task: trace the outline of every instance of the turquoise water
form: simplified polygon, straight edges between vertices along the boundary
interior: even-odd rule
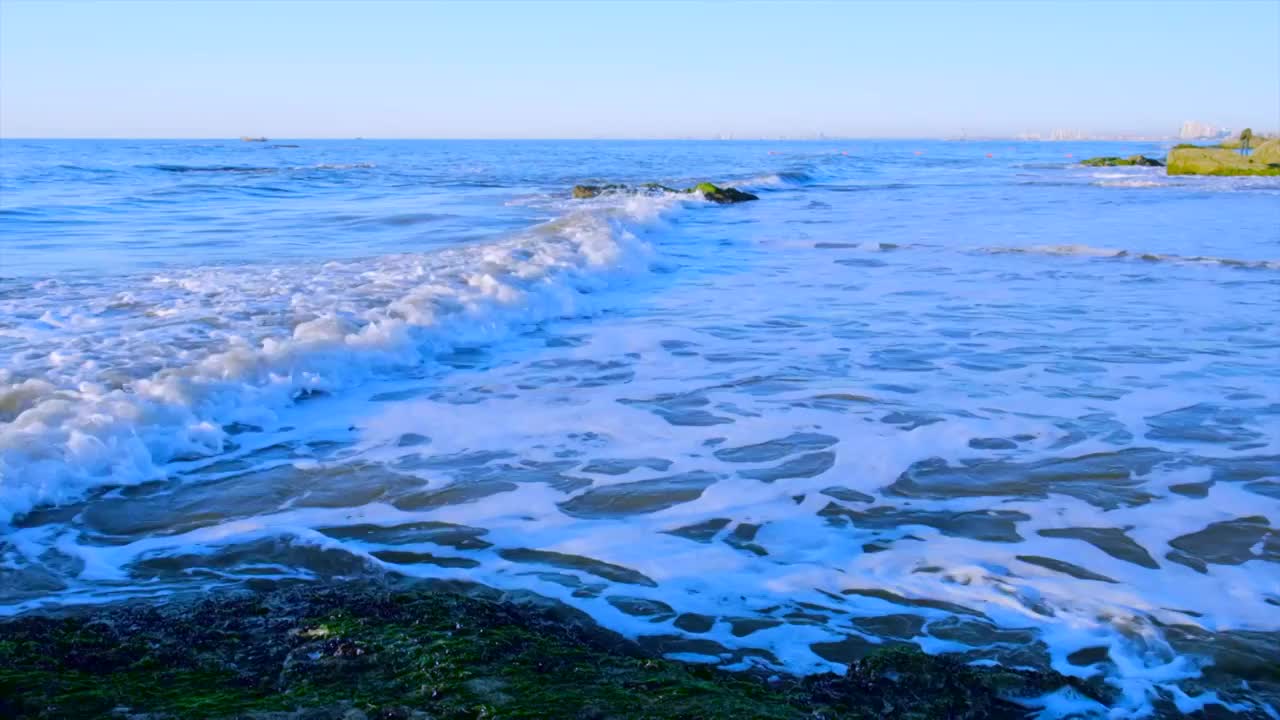
[[[6,612],[239,584],[251,579],[399,575],[475,582],[553,597],[678,658],[810,672],[836,667],[887,641],[1105,679],[1115,687],[1121,715],[1189,712],[1208,703],[1276,711],[1280,585],[1280,182],[1270,178],[1167,178],[1160,168],[1081,168],[1076,160],[1098,154],[1164,153],[1157,144],[877,142],[4,141],[0,173],[0,603]],[[580,182],[692,184],[707,179],[757,192],[759,202],[721,207],[684,194],[616,194],[573,201],[568,190]],[[1051,714],[1100,711],[1079,698],[1041,698]]]

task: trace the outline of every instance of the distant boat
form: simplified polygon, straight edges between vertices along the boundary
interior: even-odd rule
[[[259,137],[241,136],[240,140],[244,142],[266,142],[268,139],[265,137]]]

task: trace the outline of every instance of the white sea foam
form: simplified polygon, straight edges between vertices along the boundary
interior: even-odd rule
[[[1112,180],[1102,180],[1094,184],[1104,187],[1120,187],[1143,188],[1166,187],[1176,184],[1165,181],[1133,179],[1116,179]]]
[[[11,319],[0,331],[14,342],[0,386],[0,523],[39,504],[68,501],[95,487],[132,484],[162,477],[169,460],[214,454],[227,446],[226,424],[272,425],[274,411],[302,395],[348,387],[384,369],[409,367],[450,346],[492,339],[526,323],[591,311],[593,293],[603,289],[615,273],[644,272],[649,257],[646,243],[634,234],[680,200],[672,196],[638,197],[596,202],[508,240],[417,255],[398,255],[317,265],[209,267],[160,274],[126,288],[73,285],[48,280],[31,287],[47,310],[36,316],[26,310],[32,297],[26,293],[3,301],[0,312]]]

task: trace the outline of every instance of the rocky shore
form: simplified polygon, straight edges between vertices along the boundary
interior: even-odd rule
[[[364,583],[340,585],[307,584],[74,611],[60,616],[28,615],[0,622],[0,718],[123,718],[134,720],[181,718],[242,718],[256,720],[335,720],[481,718],[945,718],[1025,718],[1036,698],[1057,691],[1107,704],[1106,688],[1051,672],[969,666],[956,657],[923,655],[912,646],[887,646],[852,664],[846,674],[793,678],[763,670],[737,673],[671,660],[600,628],[568,608],[471,588],[401,587]]]
[[[1260,139],[1249,154],[1241,154],[1239,141],[1226,142],[1219,146],[1180,145],[1172,148],[1164,162],[1141,155],[1122,156],[1105,156],[1082,160],[1079,164],[1089,167],[1143,166],[1150,167],[1166,166],[1166,175],[1262,176],[1280,176],[1280,139]]]
[[[588,185],[580,184],[573,187],[571,194],[574,199],[588,199],[608,194],[649,193],[665,193],[698,194],[708,201],[719,204],[730,204],[758,200],[757,195],[728,187],[722,187],[709,182],[703,182],[689,188],[679,189],[669,187],[656,183],[648,183],[638,186],[631,186],[623,184]]]
[[[1178,146],[1170,151],[1167,164],[1169,175],[1203,175],[1236,176],[1243,175],[1280,176],[1280,140],[1271,139],[1260,143],[1247,155],[1241,154],[1237,149],[1222,147]]]

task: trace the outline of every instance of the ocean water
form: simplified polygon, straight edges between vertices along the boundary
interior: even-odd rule
[[[1164,153],[1160,145],[1092,143],[842,142],[4,141],[0,146],[0,613],[230,587],[262,579],[321,579],[385,575],[464,581],[555,598],[674,658],[808,673],[832,670],[887,642],[1103,679],[1120,697],[1112,716],[1178,715],[1215,703],[1265,718],[1280,707],[1280,218],[1280,180],[1268,178],[1167,178],[1159,168],[1083,168],[1075,161],[1094,154]],[[691,184],[706,179],[755,191],[760,201],[721,207],[693,195],[631,193],[572,200],[576,182]],[[1103,712],[1083,697],[1028,698],[1049,717]]]

